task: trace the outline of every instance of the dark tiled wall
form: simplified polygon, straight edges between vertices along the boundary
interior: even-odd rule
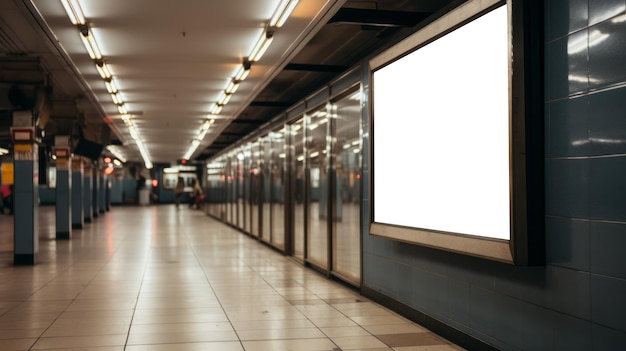
[[[626,344],[626,1],[588,0],[551,0],[545,2],[545,123],[546,237],[547,265],[543,267],[516,267],[364,235],[363,278],[364,285],[490,344],[505,350],[622,350]],[[368,165],[364,166],[364,177],[369,178]],[[367,209],[369,198],[366,194],[364,203]],[[368,218],[364,218],[363,228],[367,228]],[[367,124],[366,112],[362,121]]]

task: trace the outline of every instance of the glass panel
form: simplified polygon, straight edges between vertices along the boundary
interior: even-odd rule
[[[304,238],[305,234],[305,208],[304,204],[305,198],[305,177],[304,134],[304,117],[293,124],[291,128],[292,139],[292,143],[294,150],[294,154],[293,161],[295,164],[292,168],[295,173],[295,189],[293,202],[294,224],[294,257],[298,258],[303,260],[305,243]]]
[[[360,279],[360,207],[361,145],[360,120],[361,115],[360,108],[360,94],[356,92],[334,103],[331,109],[335,123],[336,138],[335,153],[336,157],[335,164],[335,203],[332,229],[333,247],[333,270],[345,277],[358,283]]]
[[[326,108],[322,108],[314,112],[309,116],[307,153],[309,169],[308,195],[308,229],[307,234],[308,246],[307,259],[323,268],[328,268],[328,240],[327,236],[328,184],[327,137],[328,119]]]
[[[208,213],[216,217],[220,218],[220,207],[223,200],[222,195],[223,184],[222,173],[222,167],[219,160],[208,165],[207,170],[207,187],[208,209]]]
[[[262,138],[262,177],[263,181],[262,198],[263,205],[262,208],[262,227],[261,236],[263,240],[270,241],[272,224],[271,221],[271,177],[272,179],[271,170],[271,143],[269,135]]]
[[[247,144],[244,149],[243,153],[244,175],[244,193],[245,215],[245,219],[243,228],[247,232],[251,232],[251,173],[250,175],[251,169],[251,149],[249,144]]]
[[[272,231],[271,242],[276,246],[284,249],[285,221],[284,201],[286,156],[285,143],[285,128],[282,128],[281,130],[271,133],[271,162],[270,166],[271,182],[271,203]]]
[[[230,158],[230,172],[229,176],[230,188],[230,206],[231,214],[230,221],[232,225],[238,226],[237,219],[238,221],[237,206],[237,200],[238,196],[237,189],[238,191],[237,183],[237,179],[238,162],[236,154],[232,154]]]
[[[225,173],[226,194],[225,211],[226,216],[226,220],[228,223],[232,223],[230,200],[231,196],[231,167],[230,158],[226,158]]]
[[[245,226],[245,222],[246,204],[244,192],[244,185],[245,183],[243,175],[244,175],[243,167],[244,163],[244,159],[242,150],[237,150],[236,156],[237,158],[237,170],[236,174],[237,186],[237,227],[243,229]]]
[[[259,213],[260,191],[261,182],[260,184],[260,149],[259,142],[257,141],[251,144],[251,152],[249,172],[250,176],[250,187],[251,195],[250,193],[251,203],[250,209],[251,229],[251,234],[255,236],[259,236]]]

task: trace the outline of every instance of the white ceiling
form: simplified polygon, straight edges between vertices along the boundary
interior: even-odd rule
[[[285,25],[276,31],[273,43],[260,61],[253,64],[249,75],[219,115],[209,116],[210,108],[258,39],[280,0],[239,0],[217,1],[182,0],[79,0],[106,62],[110,67],[129,112],[132,116],[152,162],[172,162],[183,157],[207,117],[215,118],[215,122],[195,154],[211,143],[218,135],[255,97],[302,48],[342,5],[346,0],[301,0]],[[71,24],[59,0],[3,0],[0,5],[0,20],[12,30],[29,54],[41,57],[46,68],[53,76],[55,93],[74,97],[82,93],[86,97],[80,107],[87,120],[105,119],[123,143],[122,154],[128,161],[142,161],[140,154],[93,63],[81,41],[78,29]]]

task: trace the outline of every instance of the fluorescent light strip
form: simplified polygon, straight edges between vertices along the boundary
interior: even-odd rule
[[[118,106],[118,110],[132,137],[135,141],[143,159],[144,159],[145,167],[149,169],[153,168],[153,165],[142,141],[137,133],[136,127],[134,123],[127,114],[128,112],[120,95],[117,87],[113,79],[112,74],[105,62],[102,62],[102,54],[91,30],[88,26],[80,5],[78,0],[60,0],[72,24],[79,26],[82,41],[91,59],[96,60],[96,67],[99,74],[105,81],[106,90],[110,93],[114,103]],[[109,146],[109,151],[115,155],[116,157],[126,163],[126,160],[116,151]]]
[[[97,70],[100,75],[105,81],[112,78],[112,74],[105,62],[101,61],[96,61],[96,66]]]
[[[264,54],[273,40],[274,33],[274,29],[282,26],[295,8],[299,0],[282,0],[276,9],[268,25],[261,34],[247,59],[249,62],[240,65],[235,72],[234,76],[221,93],[216,103],[212,105],[210,113],[214,115],[221,113],[223,106],[227,104],[232,96],[236,91],[240,82],[242,82],[248,76],[250,69],[250,62],[257,62]],[[195,151],[204,137],[208,129],[204,124],[196,140],[195,138],[190,148],[182,159],[189,159]]]
[[[102,55],[98,46],[95,40],[92,32],[90,28],[87,28],[86,31],[81,31],[81,37],[82,41],[88,52],[90,57],[95,60],[99,60],[102,59]]]
[[[248,76],[250,70],[245,68],[245,67],[242,63],[238,68],[234,76],[234,79],[241,82],[242,81]]]
[[[153,165],[142,141],[137,132],[136,126],[134,122],[129,115],[123,113],[122,119],[128,128],[132,138],[136,143],[144,162],[146,168],[151,169]]]
[[[281,27],[285,23],[287,19],[295,8],[299,0],[282,0],[275,12],[270,22],[270,26],[275,27]]]
[[[197,149],[204,138],[210,127],[214,122],[216,120],[212,119],[209,119],[211,120],[207,120],[202,124],[201,129],[197,136],[192,142],[190,147],[187,151],[183,157],[183,159],[189,159]]]
[[[126,161],[126,158],[122,156],[118,147],[113,145],[108,145],[107,147],[108,151],[120,161],[123,163],[127,162]]]
[[[269,36],[269,34],[264,31],[253,48],[251,52],[248,57],[250,61],[255,62],[259,60],[267,50],[273,39],[273,36]]]
[[[85,25],[85,18],[80,5],[77,0],[60,0],[72,24],[77,25]]]
[[[105,81],[105,85],[107,90],[110,94],[113,94],[118,93],[118,89],[112,77],[110,79]]]

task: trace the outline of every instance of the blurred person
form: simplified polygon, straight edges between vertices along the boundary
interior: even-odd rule
[[[178,206],[179,208],[180,200],[184,192],[185,184],[183,177],[178,177],[178,181],[174,189],[175,202],[177,208]]]
[[[9,210],[8,214],[11,215],[13,214],[13,185],[5,184],[0,187],[0,192],[2,197],[3,207],[3,213],[5,207]]]

